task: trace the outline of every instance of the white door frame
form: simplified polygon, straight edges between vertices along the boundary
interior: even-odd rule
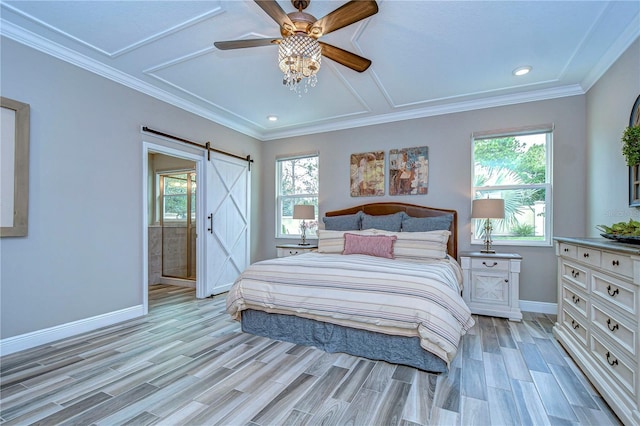
[[[198,189],[196,194],[196,297],[201,298],[206,297],[205,292],[206,284],[204,263],[205,243],[205,238],[200,238],[204,233],[204,217],[205,194],[203,180],[205,158],[203,154],[198,155],[180,145],[169,142],[173,147],[143,141],[142,146],[142,238],[142,280],[143,312],[145,316],[148,312],[148,285],[149,275],[148,254],[149,203],[148,178],[149,172],[148,155],[152,153],[158,153],[192,161],[196,163],[196,184]]]

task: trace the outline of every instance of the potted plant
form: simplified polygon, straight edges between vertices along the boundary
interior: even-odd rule
[[[628,126],[625,130],[621,139],[623,144],[622,148],[622,152],[625,157],[628,166],[634,166],[640,164],[640,126]]]

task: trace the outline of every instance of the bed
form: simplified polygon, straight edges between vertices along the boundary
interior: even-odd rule
[[[457,213],[453,210],[439,209],[403,203],[373,203],[325,213],[325,229],[318,231],[318,251],[257,262],[244,270],[227,295],[227,311],[234,318],[241,321],[243,332],[318,348],[328,352],[338,352],[409,366],[436,373],[446,372],[457,352],[461,337],[474,325],[469,309],[461,298],[462,274],[457,261]]]

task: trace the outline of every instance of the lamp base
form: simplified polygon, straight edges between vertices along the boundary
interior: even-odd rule
[[[298,243],[299,246],[306,246],[310,245],[310,243],[306,243],[306,242],[304,243]]]
[[[495,254],[496,252],[495,250],[491,249],[483,249],[479,251],[482,253],[488,253]]]

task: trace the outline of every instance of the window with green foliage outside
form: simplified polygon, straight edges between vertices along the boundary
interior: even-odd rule
[[[551,245],[551,172],[552,132],[550,127],[545,129],[514,131],[510,133],[474,135],[472,142],[473,147],[472,182],[474,199],[485,198],[502,198],[505,203],[505,219],[491,219],[493,230],[491,236],[494,245],[540,245],[547,246]],[[474,218],[472,225],[472,244],[482,244],[484,220]]]
[[[298,204],[313,205],[315,209],[315,219],[305,221],[307,238],[315,238],[317,233],[318,198],[319,178],[319,163],[317,154],[278,159],[276,163],[276,209],[276,238],[296,238],[301,236],[302,221],[293,219],[294,206]]]

